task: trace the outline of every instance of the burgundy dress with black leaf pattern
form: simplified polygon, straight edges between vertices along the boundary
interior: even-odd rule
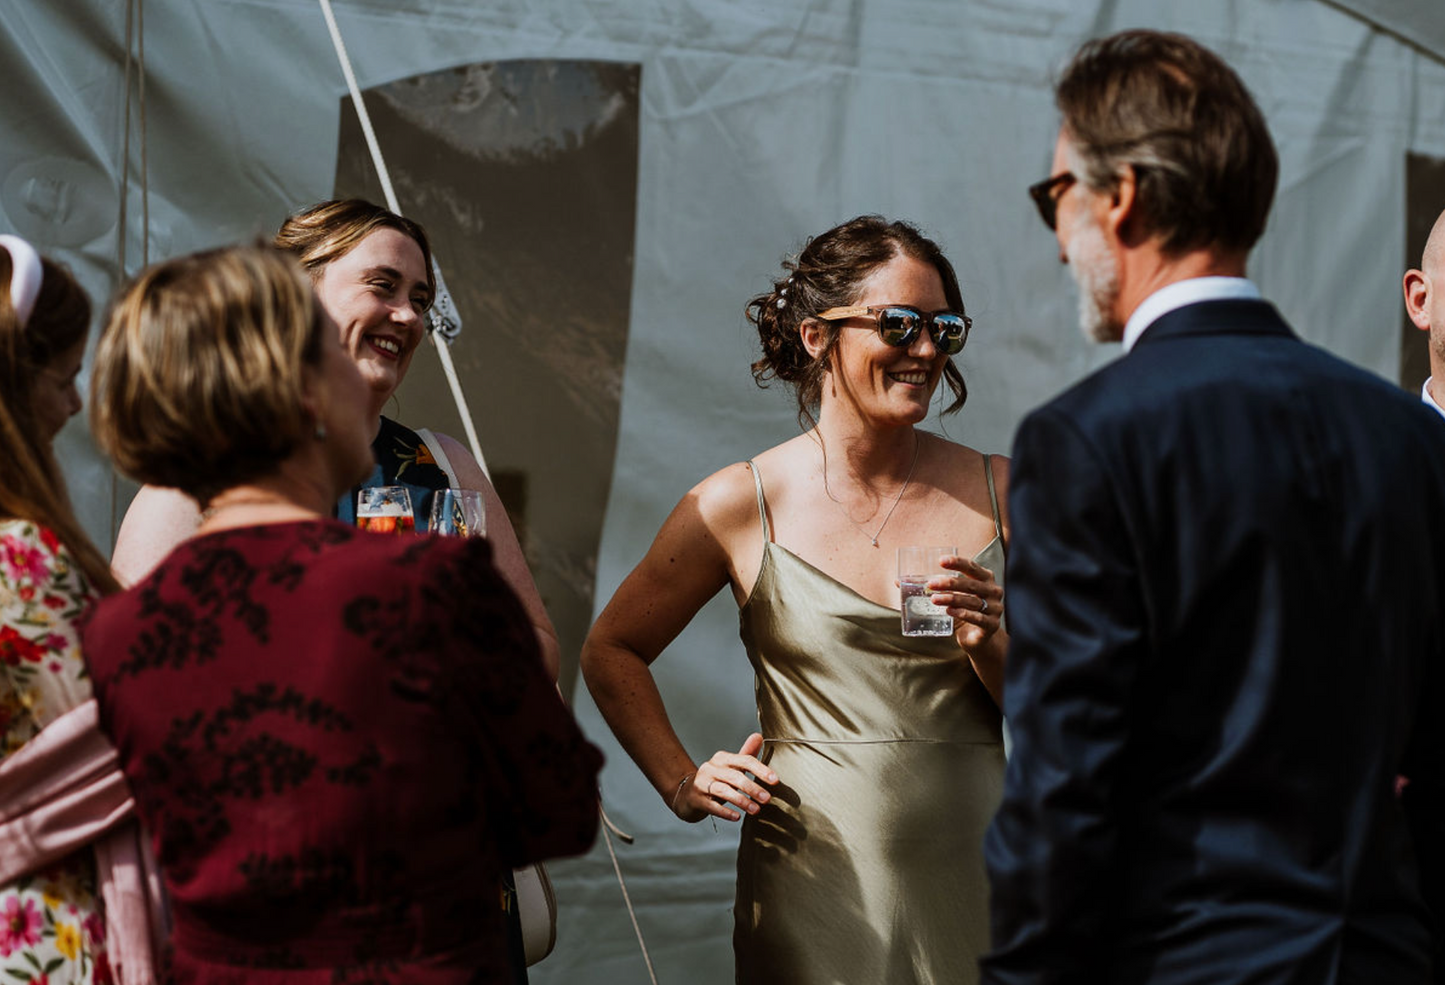
[[[102,727],[114,740],[160,862],[172,907],[175,981],[300,985],[316,983],[495,983],[510,981],[498,893],[503,868],[585,850],[595,836],[598,751],[584,740],[547,677],[520,604],[494,569],[485,540],[368,534],[334,521],[318,520],[221,531],[188,540],[136,587],[100,602],[84,629],[84,649],[100,704]]]

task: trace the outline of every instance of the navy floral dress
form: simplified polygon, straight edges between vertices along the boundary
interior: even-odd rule
[[[429,521],[432,495],[437,490],[449,488],[451,479],[435,458],[420,434],[386,417],[382,417],[379,431],[371,446],[377,463],[368,479],[340,500],[336,512],[337,518],[348,524],[354,524],[358,489],[388,485],[404,485],[408,489],[412,504],[416,531],[426,531]]]

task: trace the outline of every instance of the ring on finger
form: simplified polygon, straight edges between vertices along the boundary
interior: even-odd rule
[[[988,610],[989,605],[987,599],[981,599],[981,604],[978,610],[980,614],[985,614]]]

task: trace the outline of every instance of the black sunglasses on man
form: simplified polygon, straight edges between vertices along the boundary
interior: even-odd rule
[[[1028,192],[1038,209],[1040,216],[1049,229],[1057,231],[1057,209],[1059,197],[1077,180],[1071,172],[1066,171],[1029,186]]]

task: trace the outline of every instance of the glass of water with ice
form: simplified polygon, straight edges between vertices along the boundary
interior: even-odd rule
[[[902,636],[951,636],[954,631],[953,620],[944,608],[931,602],[932,592],[925,586],[929,580],[945,572],[941,565],[941,559],[956,554],[956,547],[899,547],[898,552],[898,577],[901,595],[901,610]]]

